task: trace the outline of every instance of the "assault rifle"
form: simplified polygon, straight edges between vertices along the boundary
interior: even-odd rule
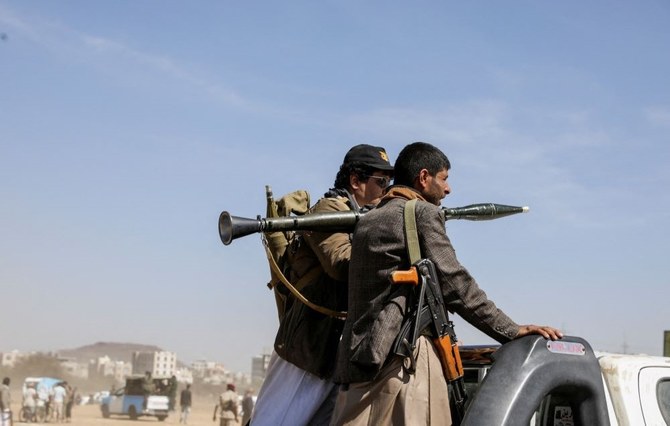
[[[438,352],[444,376],[452,389],[453,399],[452,421],[454,425],[460,425],[465,414],[465,406],[467,399],[463,376],[463,368],[452,322],[449,320],[433,262],[429,259],[421,259],[407,271],[396,271],[391,274],[391,282],[395,284],[407,284],[417,286],[419,291],[417,302],[414,306],[408,318],[403,324],[400,332],[394,343],[393,352],[404,357],[409,357],[411,364],[410,369],[414,369],[414,350],[416,346],[416,340],[423,331],[430,330],[433,342]]]
[[[270,218],[260,218],[252,219],[233,216],[228,211],[224,211],[220,214],[218,226],[220,237],[224,245],[229,245],[234,239],[255,233],[263,232],[292,231],[302,230],[307,231],[332,232],[352,232],[357,222],[364,213],[351,211],[341,212],[326,212],[306,214],[301,216],[294,216]],[[444,220],[461,219],[478,221],[483,220],[490,220],[528,211],[529,207],[520,207],[489,203],[482,203],[453,208],[442,207]]]

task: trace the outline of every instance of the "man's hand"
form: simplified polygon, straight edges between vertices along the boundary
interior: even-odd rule
[[[520,325],[518,333],[516,337],[517,338],[523,337],[527,335],[538,334],[543,336],[544,338],[554,340],[558,340],[563,337],[563,333],[559,330],[555,328],[549,326],[527,325]]]

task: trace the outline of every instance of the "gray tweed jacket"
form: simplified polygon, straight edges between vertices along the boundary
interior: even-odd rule
[[[349,274],[348,313],[338,351],[334,381],[338,383],[364,382],[373,380],[389,356],[393,342],[398,334],[407,308],[406,304],[411,291],[410,286],[390,284],[389,276],[392,271],[409,268],[403,217],[404,206],[408,199],[419,198],[416,210],[416,218],[421,255],[434,261],[447,309],[456,313],[483,332],[501,343],[511,340],[518,332],[518,325],[490,301],[466,269],[458,262],[454,250],[446,233],[444,216],[440,208],[423,200],[418,192],[406,187],[393,188],[377,207],[362,217],[356,228],[353,238]]]

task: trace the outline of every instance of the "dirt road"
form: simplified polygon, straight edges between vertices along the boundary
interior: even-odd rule
[[[164,422],[159,422],[156,418],[148,417],[140,417],[138,420],[132,421],[127,417],[119,416],[113,416],[107,419],[102,418],[99,405],[74,406],[72,421],[62,425],[79,426],[139,426],[151,424],[158,426],[163,425],[179,425],[179,411],[171,412],[168,418]],[[210,404],[206,404],[203,402],[194,404],[188,421],[188,425],[193,426],[218,426],[218,418],[215,423],[212,419],[215,401]],[[31,424],[21,423],[15,420],[15,425],[29,425]],[[57,423],[50,422],[43,425],[56,425]]]

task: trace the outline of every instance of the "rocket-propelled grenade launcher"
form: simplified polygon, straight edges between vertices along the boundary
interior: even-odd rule
[[[293,231],[344,232],[352,232],[357,222],[364,213],[350,211],[342,212],[326,212],[306,214],[301,216],[294,216],[271,218],[263,218],[259,216],[255,219],[244,218],[230,215],[226,210],[220,214],[218,226],[220,237],[224,245],[229,245],[234,239],[255,233],[264,232]],[[459,219],[470,220],[490,220],[529,211],[529,207],[521,207],[489,203],[481,203],[460,207],[450,208],[442,207],[445,220]]]

